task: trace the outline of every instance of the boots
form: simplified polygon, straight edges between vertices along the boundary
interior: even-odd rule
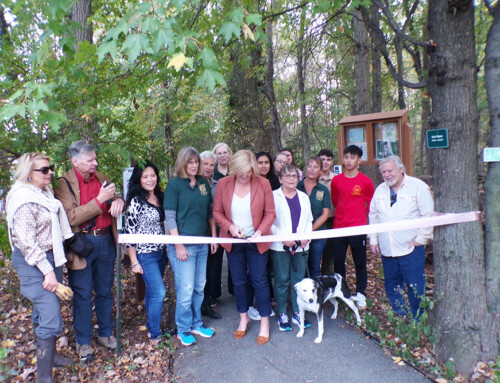
[[[202,315],[213,319],[221,319],[222,317],[223,316],[216,312],[215,312],[210,305],[204,302],[203,303],[201,307],[201,311]]]
[[[67,358],[60,355],[59,355],[56,350],[54,356],[54,361],[53,363],[54,367],[62,367],[73,364],[74,363],[74,359],[72,358]]]
[[[54,383],[52,379],[52,370],[54,362],[54,357],[56,349],[56,336],[51,337],[46,339],[37,338],[37,379],[38,383]]]

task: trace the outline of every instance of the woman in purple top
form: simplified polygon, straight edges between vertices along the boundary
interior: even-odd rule
[[[279,177],[281,187],[273,192],[276,214],[276,218],[271,229],[273,235],[281,235],[285,236],[295,233],[307,233],[312,232],[312,223],[313,219],[309,197],[304,193],[296,189],[299,178],[298,170],[295,166],[287,165],[280,170]],[[280,331],[291,331],[291,325],[286,311],[288,288],[303,279],[306,275],[309,240],[303,240],[296,242],[285,239],[281,242],[272,242],[270,249],[270,255],[272,260],[275,282],[274,293],[279,315],[278,323]],[[292,322],[300,326],[300,321],[298,313],[297,296],[295,290],[291,288],[293,311]],[[305,320],[305,327],[311,326]]]

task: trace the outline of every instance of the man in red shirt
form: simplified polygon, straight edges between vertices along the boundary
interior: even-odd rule
[[[116,196],[116,188],[106,175],[95,171],[98,165],[94,146],[90,145],[84,141],[77,141],[72,144],[69,151],[69,155],[73,168],[59,179],[59,184],[55,191],[55,195],[62,203],[74,233],[84,231],[86,236],[95,248],[87,258],[68,252],[67,257],[69,283],[74,292],[73,303],[73,318],[76,335],[77,352],[82,362],[94,359],[94,353],[90,344],[94,330],[92,322],[94,303],[98,326],[98,343],[110,349],[116,348],[116,338],[112,335],[114,324],[112,313],[114,302],[112,288],[114,280],[116,224],[114,218],[121,214],[124,206],[124,201]],[[93,303],[93,292],[95,292],[95,300]]]
[[[350,145],[343,151],[343,160],[344,172],[331,180],[331,196],[335,211],[333,229],[339,228],[366,225],[371,201],[374,191],[374,185],[370,178],[360,172],[358,168],[362,158],[362,149],[354,145]],[[355,266],[356,274],[356,301],[358,308],[362,309],[366,307],[365,291],[367,286],[366,243],[366,234],[353,236],[333,238],[333,248],[334,270],[346,279],[345,262],[347,249],[350,245]]]

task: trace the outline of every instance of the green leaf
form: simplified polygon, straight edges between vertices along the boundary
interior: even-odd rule
[[[249,14],[246,18],[247,25],[248,24],[254,24],[257,26],[263,25],[262,24],[262,18],[260,14]]]
[[[142,22],[141,25],[141,30],[145,32],[155,33],[158,28],[160,24],[159,23],[157,19],[153,17],[145,17]]]
[[[330,10],[331,6],[331,5],[330,1],[324,0],[322,1],[320,1],[314,8],[314,13],[324,13]]]
[[[141,50],[145,52],[152,53],[153,51],[149,45],[149,41],[146,36],[137,34],[132,34],[127,37],[121,49],[122,51],[126,51],[128,58],[129,65],[130,63],[131,65],[140,54]]]
[[[170,46],[174,44],[172,37],[173,37],[173,33],[171,29],[169,28],[164,28],[157,31],[157,32],[153,34],[153,44],[152,42],[154,52],[157,53],[158,51],[166,46]]]
[[[121,34],[127,35],[129,31],[130,27],[130,26],[125,19],[121,19],[114,28],[111,28],[107,35],[107,39],[117,39],[120,35]]]
[[[42,123],[46,122],[48,123],[50,128],[56,131],[58,131],[63,123],[67,120],[66,115],[63,114],[58,112],[44,111],[40,112],[39,122]]]
[[[27,110],[31,112],[38,112],[42,110],[45,111],[49,110],[48,109],[47,105],[41,100],[36,100],[29,102],[27,105]]]
[[[2,107],[0,111],[0,120],[7,121],[9,121],[17,115],[18,115],[24,118],[25,117],[26,109],[26,105],[24,104],[7,104]]]
[[[219,64],[216,56],[211,48],[206,47],[199,53],[198,58],[201,60],[204,67],[210,69],[217,69],[219,68]]]
[[[224,22],[219,30],[219,35],[224,35],[226,42],[229,42],[233,35],[238,38],[240,35],[240,29],[238,25],[232,22]]]
[[[227,84],[226,83],[223,77],[220,73],[210,69],[205,69],[199,77],[198,77],[196,85],[199,87],[203,87],[207,88],[211,91],[213,91],[217,83],[223,86]]]
[[[241,25],[243,22],[244,17],[244,13],[242,9],[240,8],[236,8],[238,9],[234,9],[228,18],[239,25]]]
[[[107,54],[110,54],[113,60],[117,59],[116,58],[117,48],[117,40],[113,39],[103,43],[97,48],[98,63],[101,63]]]

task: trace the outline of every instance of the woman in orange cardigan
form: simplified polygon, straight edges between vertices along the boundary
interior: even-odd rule
[[[253,238],[271,234],[270,230],[275,218],[275,212],[273,194],[268,180],[259,176],[259,168],[254,154],[246,149],[234,153],[229,163],[229,176],[219,180],[214,201],[213,216],[220,227],[220,237]],[[222,244],[227,252],[229,270],[233,279],[235,300],[240,317],[240,322],[238,328],[234,333],[235,339],[239,339],[245,336],[250,320],[247,313],[249,307],[252,303],[249,299],[249,283],[253,286],[261,320],[260,330],[257,340],[259,345],[269,342],[269,315],[271,314],[270,293],[267,277],[267,265],[270,243],[248,243],[246,244]]]

